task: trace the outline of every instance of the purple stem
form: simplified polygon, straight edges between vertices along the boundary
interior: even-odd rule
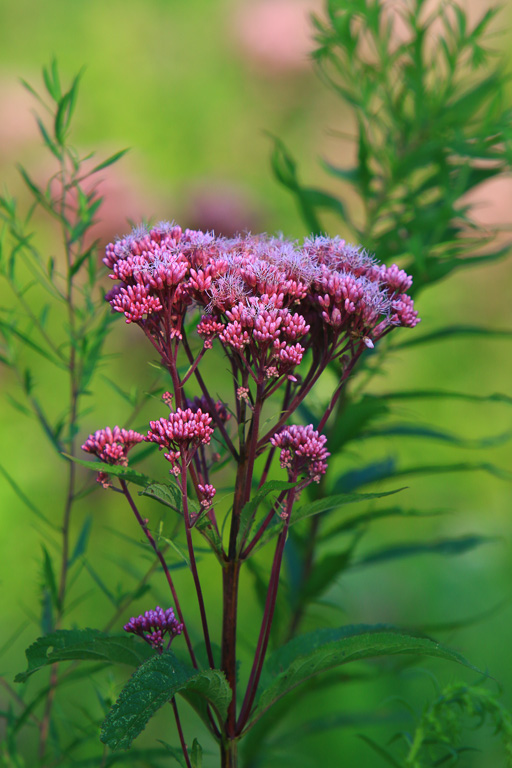
[[[209,633],[204,601],[198,573],[194,550],[192,542],[190,517],[188,508],[187,487],[187,468],[185,458],[182,456],[181,483],[182,499],[185,522],[185,528],[190,564],[198,601],[203,632],[209,664],[212,669],[215,667]]]
[[[263,534],[272,520],[277,510],[288,492],[289,491],[282,491],[258,530],[250,544],[242,552],[240,556],[242,560],[247,558],[261,538]]]
[[[268,645],[278,590],[280,572],[292,508],[295,496],[295,488],[288,492],[286,515],[284,526],[279,536],[274,557],[262,623],[259,636],[253,664],[239,718],[237,724],[237,735],[241,733],[248,719],[256,693]],[[292,477],[290,482],[295,482],[296,477]]]
[[[161,564],[168,582],[172,595],[177,613],[183,626],[183,632],[189,653],[193,665],[197,670],[198,666],[183,616],[176,591],[168,568],[166,562],[145,522],[139,512],[123,478],[119,478],[123,492],[133,511],[138,522],[159,560]]]
[[[187,768],[192,768],[182,729],[175,697],[174,696],[171,700],[179,736],[180,742]]]

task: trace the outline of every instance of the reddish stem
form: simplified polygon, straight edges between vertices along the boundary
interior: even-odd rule
[[[193,665],[197,670],[198,666],[181,608],[171,575],[167,566],[166,562],[144,520],[140,514],[127,487],[125,480],[120,478],[121,487],[125,496],[131,507],[138,522],[161,564],[170,588],[174,602],[180,621],[183,625],[183,632],[189,653]]]
[[[187,487],[187,470],[185,458],[182,457],[181,483],[182,499],[185,522],[185,530],[191,570],[196,591],[199,607],[204,638],[209,662],[211,669],[215,668],[207,621],[205,606],[196,563],[191,533],[191,522],[188,508]]]
[[[252,668],[247,686],[246,693],[237,724],[237,736],[241,733],[248,719],[256,693],[268,645],[278,590],[280,572],[292,508],[295,496],[295,488],[288,492],[285,523],[277,542],[261,627]],[[292,477],[290,481],[295,482],[296,477]]]

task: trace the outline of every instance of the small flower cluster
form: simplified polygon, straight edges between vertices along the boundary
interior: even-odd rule
[[[412,279],[397,266],[381,266],[359,246],[350,245],[340,238],[316,237],[306,239],[302,245],[266,235],[249,235],[228,239],[193,230],[184,230],[173,224],[162,223],[152,228],[138,228],[129,235],[107,246],[104,262],[112,271],[110,277],[119,282],[106,296],[113,310],[125,314],[126,321],[139,324],[164,355],[170,338],[182,339],[185,314],[190,307],[199,307],[204,312],[196,327],[205,349],[210,349],[217,338],[230,357],[249,363],[255,372],[268,378],[285,377],[294,381],[293,371],[300,363],[307,349],[324,349],[326,362],[346,352],[346,340],[350,339],[352,355],[360,354],[396,325],[414,327],[419,321],[411,299],[406,292],[411,287]]]
[[[113,465],[127,466],[128,462],[127,454],[133,446],[141,442],[145,439],[142,435],[132,430],[127,430],[116,426],[112,429],[108,427],[101,429],[90,435],[81,447],[84,451],[94,454],[103,462]],[[108,473],[103,472],[99,472],[97,479],[104,487],[108,487],[109,483]]]
[[[175,412],[171,412],[167,419],[162,417],[157,421],[150,421],[150,429],[145,439],[146,441],[157,443],[160,448],[167,448],[169,452],[164,454],[165,458],[173,465],[171,472],[178,476],[180,472],[179,460],[187,466],[199,445],[208,445],[214,430],[210,425],[212,421],[211,416],[198,408],[195,412],[190,408],[184,409],[178,408]]]
[[[183,629],[183,624],[176,619],[173,609],[169,608],[164,610],[158,606],[153,610],[146,611],[143,615],[132,617],[127,624],[123,627],[126,632],[136,634],[144,640],[155,649],[162,650],[165,636],[169,636],[169,645],[173,638],[182,633]]]
[[[290,478],[295,477],[300,474],[305,474],[309,481],[320,482],[321,477],[327,470],[326,460],[330,454],[325,447],[327,438],[314,429],[312,425],[305,426],[291,425],[283,428],[270,439],[271,445],[281,448],[280,457],[281,467],[287,469]]]

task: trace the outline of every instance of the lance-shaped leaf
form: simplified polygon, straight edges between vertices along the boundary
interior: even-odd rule
[[[496,537],[488,537],[477,535],[467,535],[459,537],[439,539],[431,542],[404,542],[392,545],[367,554],[356,562],[352,564],[352,568],[357,567],[383,563],[393,560],[406,558],[424,554],[437,554],[445,556],[450,556],[464,554],[484,544],[497,541]]]
[[[335,509],[348,504],[371,501],[391,495],[405,489],[401,488],[390,491],[374,493],[355,493],[337,494],[323,498],[301,507],[293,511],[290,521],[291,526],[309,517]],[[267,528],[261,538],[257,548],[259,548],[280,532],[285,522],[276,515],[271,523]]]
[[[449,339],[454,337],[469,336],[467,337],[478,336],[485,336],[493,338],[512,338],[512,330],[508,329],[491,329],[479,326],[461,325],[453,325],[422,335],[418,335],[414,337],[392,345],[392,349],[400,349],[443,339]]]
[[[110,711],[102,726],[101,741],[114,749],[127,749],[144,728],[151,717],[178,693],[195,693],[200,695],[211,705],[222,721],[226,718],[228,706],[232,696],[230,687],[222,671],[213,669],[198,671],[182,664],[171,651],[166,651],[161,655],[156,655],[140,666],[123,689],[117,701]]]
[[[66,458],[80,465],[98,472],[104,472],[134,483],[134,484],[145,487],[157,482],[151,478],[128,467],[107,464],[103,462],[82,460],[65,453],[61,454]]]
[[[365,430],[361,431],[358,436],[358,440],[365,439],[397,436],[404,437],[412,437],[435,440],[442,442],[448,443],[455,446],[472,449],[484,449],[490,447],[495,447],[506,443],[510,438],[511,434],[508,432],[482,438],[478,439],[472,439],[464,438],[441,429],[419,424],[404,424],[393,424],[380,428]]]
[[[176,484],[170,483],[165,484],[159,483],[153,483],[147,487],[138,495],[147,496],[172,509],[178,512],[182,513],[182,504],[181,493]]]
[[[512,473],[507,469],[502,468],[488,462],[468,462],[452,464],[430,465],[407,467],[401,469],[397,468],[393,459],[386,460],[374,463],[360,469],[350,471],[341,476],[336,482],[335,486],[336,490],[351,490],[355,487],[360,487],[381,480],[415,475],[442,474],[456,472],[467,472],[482,471],[503,480],[512,481]]]
[[[387,402],[390,400],[427,399],[456,399],[475,402],[494,402],[512,405],[512,396],[501,393],[493,393],[489,395],[481,395],[477,394],[443,390],[407,390],[393,392],[377,395],[373,395],[372,397],[381,399]]]
[[[277,701],[296,687],[314,676],[347,663],[371,658],[401,654],[423,655],[443,658],[473,668],[459,653],[446,647],[427,637],[415,635],[406,630],[386,625],[353,625],[332,629],[323,629],[295,638],[272,654],[268,659],[264,668],[263,682],[264,687],[257,701],[248,725],[250,727]]]
[[[55,662],[77,660],[100,661],[108,663],[123,663],[136,667],[154,653],[148,645],[129,635],[108,635],[96,629],[83,629],[81,630],[60,630],[39,638],[25,651],[28,664],[27,670],[16,675],[15,682],[24,682],[35,672]]]

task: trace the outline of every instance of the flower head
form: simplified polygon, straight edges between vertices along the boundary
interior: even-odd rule
[[[178,408],[175,412],[171,412],[168,418],[161,418],[157,421],[150,421],[150,430],[145,438],[146,442],[153,442],[158,444],[160,448],[165,448],[169,449],[164,457],[174,466],[171,471],[175,474],[179,474],[178,459],[188,465],[198,446],[202,444],[206,445],[210,443],[211,436],[214,430],[210,425],[212,420],[211,416],[204,412],[199,407],[195,412],[190,408],[184,409]]]
[[[303,472],[310,481],[319,482],[321,477],[327,470],[326,460],[330,454],[325,448],[327,438],[314,429],[312,425],[304,426],[293,425],[284,427],[269,440],[273,446],[281,448],[280,461],[281,466],[287,469],[290,477],[295,477]]]
[[[127,430],[116,426],[112,429],[108,427],[101,429],[90,435],[81,447],[85,451],[94,454],[103,462],[113,465],[128,466],[128,460],[127,455],[133,446],[143,441],[144,436],[132,430]],[[109,486],[108,473],[103,472],[99,472],[97,479],[104,487]]]
[[[163,645],[164,639],[167,635],[169,639],[168,646],[175,637],[183,632],[183,624],[176,619],[173,609],[169,608],[164,610],[158,606],[153,610],[146,611],[143,615],[132,617],[127,624],[123,627],[126,632],[136,634],[144,640],[150,645],[161,652]]]
[[[118,282],[106,297],[114,311],[124,314],[127,323],[136,323],[143,329],[169,367],[169,343],[181,341],[186,313],[198,308],[203,315],[196,320],[196,331],[203,341],[202,355],[216,343],[221,343],[234,367],[252,369],[253,378],[275,378],[296,381],[295,371],[307,350],[313,350],[323,367],[343,354],[356,357],[398,325],[412,327],[420,321],[408,292],[412,278],[396,265],[383,266],[361,246],[348,243],[340,237],[314,236],[300,243],[280,237],[247,234],[228,239],[206,232],[182,229],[173,223],[162,222],[155,226],[134,229],[128,236],[108,245],[104,262],[112,271],[110,277]]]

